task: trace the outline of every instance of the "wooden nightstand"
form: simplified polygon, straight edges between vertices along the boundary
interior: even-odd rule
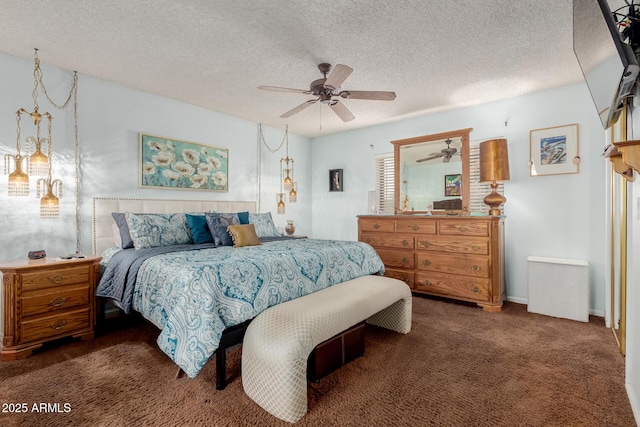
[[[22,260],[0,263],[0,270],[3,274],[2,287],[2,331],[2,349],[0,356],[1,360],[12,360],[28,356],[45,342],[68,336],[90,339],[94,337],[95,311],[95,289],[100,267],[100,257],[88,257],[70,260],[51,259],[35,260]]]

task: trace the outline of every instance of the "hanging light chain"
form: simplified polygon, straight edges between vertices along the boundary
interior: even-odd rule
[[[286,128],[285,133],[281,142],[278,146],[277,148],[273,149],[268,145],[264,137],[262,129],[262,124],[259,124],[259,131],[262,143],[263,143],[271,153],[275,153],[280,150],[285,142],[288,138],[288,125],[286,125]]]

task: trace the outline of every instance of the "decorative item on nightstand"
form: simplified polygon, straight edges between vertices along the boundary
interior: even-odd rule
[[[506,202],[506,198],[497,192],[498,182],[510,180],[507,144],[507,139],[495,139],[480,143],[479,147],[480,155],[480,183],[491,182],[492,192],[484,198],[484,202],[490,207],[489,215],[498,217],[501,213],[499,207]]]
[[[285,230],[286,234],[291,236],[292,235],[295,233],[295,228],[294,221],[292,220],[287,220],[287,225],[286,223]]]

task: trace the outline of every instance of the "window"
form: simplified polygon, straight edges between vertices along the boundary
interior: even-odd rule
[[[388,154],[377,155],[375,158],[375,182],[378,198],[378,209],[381,214],[394,214],[394,162],[393,153],[386,153]]]

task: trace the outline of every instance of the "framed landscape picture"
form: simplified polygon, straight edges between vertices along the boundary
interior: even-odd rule
[[[445,183],[444,188],[445,192],[445,196],[461,196],[462,174],[452,174],[450,175],[445,175]]]
[[[140,160],[139,187],[146,188],[204,190],[224,192],[228,191],[228,148],[207,145],[141,133],[139,137]]]
[[[540,129],[530,131],[530,176],[579,173],[579,163],[578,124],[572,124],[563,126]]]

